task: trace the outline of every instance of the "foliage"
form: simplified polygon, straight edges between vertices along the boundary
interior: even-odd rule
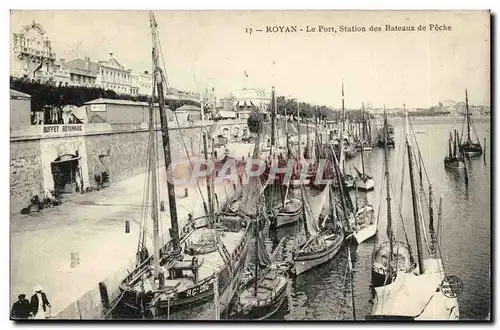
[[[247,120],[248,127],[250,132],[253,133],[257,133],[260,129],[265,119],[265,115],[260,112],[255,111],[251,112],[248,119]]]
[[[320,120],[333,120],[337,121],[341,119],[341,109],[334,109],[325,105],[315,106],[306,102],[299,102],[299,110],[301,118],[317,118]],[[277,108],[277,113],[281,115],[285,115],[285,108],[287,116],[297,116],[297,101],[293,99],[289,99],[282,96],[276,98]],[[354,121],[362,121],[362,113],[361,108],[357,110],[345,110],[345,118]],[[373,117],[369,113],[365,113],[366,118]]]
[[[62,110],[63,106],[70,105],[81,106],[85,103],[100,98],[126,100],[148,102],[150,97],[143,95],[134,96],[119,94],[111,90],[106,90],[101,88],[76,86],[56,86],[52,84],[35,82],[24,79],[19,79],[10,77],[10,88],[17,91],[31,95],[33,111],[42,111],[48,108],[54,108]],[[183,105],[191,105],[200,106],[198,102],[187,100],[166,100],[166,105],[173,110],[175,110]],[[155,103],[159,99],[155,97]]]

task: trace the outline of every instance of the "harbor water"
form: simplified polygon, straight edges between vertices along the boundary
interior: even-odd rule
[[[490,308],[491,209],[490,190],[491,185],[490,166],[490,118],[476,119],[475,124],[478,137],[482,145],[486,138],[486,157],[467,160],[469,181],[466,187],[463,173],[449,171],[444,169],[443,159],[448,151],[448,142],[449,132],[456,128],[460,134],[462,122],[451,118],[426,118],[412,121],[413,127],[427,172],[436,198],[436,210],[439,198],[443,195],[442,236],[441,240],[443,259],[447,275],[455,275],[463,281],[463,291],[459,297],[460,319],[469,320],[483,320],[489,318]],[[376,240],[373,238],[360,245],[344,246],[334,259],[303,274],[292,280],[291,299],[287,306],[283,306],[273,318],[292,320],[352,320],[355,316],[357,320],[363,320],[372,310],[373,291],[371,285],[371,257]],[[379,230],[377,236],[378,241],[386,240],[386,216],[385,189],[381,197],[380,185],[383,174],[383,149],[375,148],[371,151],[365,152],[365,169],[376,179],[376,187],[374,191],[366,193],[358,193],[358,201],[365,199],[372,204],[379,215]],[[404,147],[404,119],[390,120],[394,126],[396,146],[389,151],[389,169],[391,177],[391,194],[393,202],[393,210],[400,202],[400,182],[402,174],[402,147]],[[408,167],[406,163],[403,192],[402,214],[410,242],[415,250],[415,241],[410,187],[408,179]],[[347,256],[347,248],[351,248],[354,273],[354,296],[355,314],[352,310],[349,280],[346,276]],[[297,227],[281,228],[268,239],[275,244],[284,236],[293,236],[296,231],[302,230],[300,223]],[[350,163],[360,169],[360,155],[347,161],[346,171],[356,174]],[[393,220],[396,238],[403,238],[399,218],[393,214]],[[288,239],[285,250],[290,251],[294,247],[293,239]]]

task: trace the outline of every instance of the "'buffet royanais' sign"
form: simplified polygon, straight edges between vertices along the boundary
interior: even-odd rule
[[[77,133],[83,133],[83,124],[63,124],[61,125],[43,125],[43,132],[42,130],[43,135],[71,135]]]

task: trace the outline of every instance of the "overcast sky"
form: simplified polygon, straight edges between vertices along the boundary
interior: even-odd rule
[[[243,87],[267,88],[275,84],[278,95],[293,96],[305,101],[337,107],[341,106],[341,82],[345,84],[346,108],[358,108],[363,101],[377,107],[399,107],[404,101],[409,108],[430,106],[445,100],[463,101],[465,87],[469,93],[469,99],[472,104],[490,104],[490,18],[488,12],[422,12],[270,11],[266,12],[218,11],[155,11],[168,77],[172,86],[180,89],[196,91],[214,87],[219,98]],[[41,24],[50,39],[57,57],[68,60],[89,55],[92,61],[107,60],[110,50],[122,64],[135,71],[151,70],[151,37],[147,11],[12,11],[11,16],[11,32],[19,32],[21,27],[35,21]],[[368,28],[372,25],[379,26],[385,31],[385,24],[427,26],[432,23],[445,24],[452,27],[452,31],[336,33],[265,33],[267,25],[294,25],[299,28],[325,26],[356,25]],[[253,28],[254,34],[245,34],[245,28]],[[254,32],[262,28],[264,32]]]

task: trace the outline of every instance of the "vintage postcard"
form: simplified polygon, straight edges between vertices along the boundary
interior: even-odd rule
[[[10,319],[103,320],[351,320],[369,322],[376,320],[491,320],[491,105],[490,11],[117,11],[10,11]]]

